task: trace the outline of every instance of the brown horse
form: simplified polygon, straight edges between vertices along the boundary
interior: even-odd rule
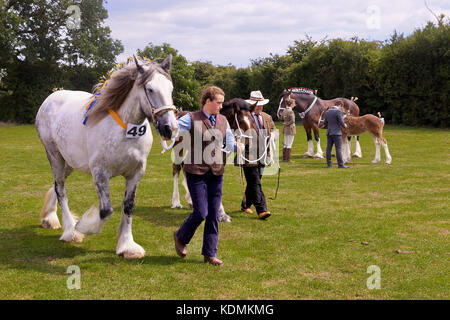
[[[384,120],[379,112],[377,117],[371,114],[364,115],[359,117],[352,116],[342,108],[340,108],[344,114],[344,121],[347,126],[347,129],[342,129],[342,139],[343,143],[342,147],[343,153],[343,158],[344,162],[348,162],[350,159],[350,147],[348,143],[346,137],[350,135],[359,135],[366,132],[370,133],[374,141],[376,149],[375,158],[371,163],[378,163],[380,160],[380,144],[383,146],[386,157],[386,164],[391,164],[392,160],[386,141],[383,136]]]
[[[237,137],[243,136],[246,131],[252,128],[252,124],[253,118],[250,112],[249,106],[245,100],[237,98],[235,98],[223,103],[223,106],[220,113],[226,117],[231,129]],[[173,176],[174,182],[173,187],[172,208],[182,208],[180,201],[178,185],[178,180],[183,164],[177,164],[173,163]],[[231,218],[226,214],[223,206],[221,203],[220,210],[220,222],[231,222]],[[192,202],[185,178],[184,178],[182,183],[186,191],[185,197],[190,207],[192,207]],[[187,111],[183,111],[176,114],[178,119],[188,113]],[[182,138],[175,143],[174,147],[182,141]],[[182,149],[178,157],[182,158]]]
[[[280,118],[282,112],[286,107],[285,100],[289,98],[295,100],[295,108],[299,114],[302,120],[302,123],[306,132],[308,144],[308,150],[305,154],[305,157],[324,158],[322,149],[320,145],[319,128],[318,123],[321,115],[338,101],[342,102],[345,110],[353,116],[359,116],[359,106],[353,101],[357,99],[336,98],[331,100],[324,100],[317,97],[314,90],[305,88],[291,88],[288,90],[284,90],[280,97],[280,102],[277,114],[278,118]],[[361,157],[361,150],[359,146],[359,140],[357,136],[356,149],[355,157]],[[312,139],[311,130],[314,132],[315,142],[316,140],[317,153],[314,155],[314,147]]]

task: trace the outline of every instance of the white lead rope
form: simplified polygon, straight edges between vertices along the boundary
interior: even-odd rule
[[[265,150],[261,157],[255,160],[251,160],[247,159],[241,152],[240,157],[241,159],[250,163],[256,163],[266,156],[268,149],[271,155],[272,156],[264,158],[264,164],[268,166],[274,163],[274,161],[273,154],[274,156],[273,150],[275,150],[275,140],[270,137],[266,137],[264,142],[265,148],[264,147]],[[269,157],[269,161],[267,160]]]
[[[170,146],[167,146],[167,144],[165,140],[161,137],[160,136],[161,145],[163,149],[161,152],[161,154],[164,154],[166,151],[171,149],[174,145],[179,134],[180,129],[178,128],[174,137],[171,138],[171,142]]]

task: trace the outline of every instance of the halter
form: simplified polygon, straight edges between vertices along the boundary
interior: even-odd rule
[[[280,117],[279,114],[280,109],[286,109],[281,107],[281,106],[284,100],[284,97],[282,97],[280,101],[279,106],[277,112],[277,116]]]
[[[243,138],[247,138],[251,139],[253,138],[252,136],[244,135],[243,132],[240,127],[239,122],[237,118],[237,113],[235,113],[235,122],[236,122],[239,133],[240,134],[236,137],[239,139]]]
[[[304,119],[306,115],[313,107],[318,99],[318,98],[316,95],[313,101],[309,107],[303,112],[299,113],[301,119]]]
[[[265,150],[261,157],[255,160],[250,160],[246,158],[245,157],[241,151],[240,156],[241,159],[250,163],[256,163],[266,156],[268,150],[270,150],[271,158],[267,162],[267,157],[265,158],[264,163],[268,166],[274,163],[273,155],[273,151],[275,148],[275,140],[268,136],[266,138],[265,136],[264,146],[264,150]],[[241,134],[237,138],[240,143],[241,138],[248,138],[252,139],[254,137],[243,135],[238,123],[238,129]],[[237,117],[235,114],[236,123],[237,121]]]

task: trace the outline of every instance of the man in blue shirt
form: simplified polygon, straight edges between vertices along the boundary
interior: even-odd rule
[[[342,135],[341,128],[347,128],[347,127],[343,120],[342,115],[342,111],[337,107],[342,105],[341,101],[337,101],[336,105],[327,110],[324,115],[324,120],[321,120],[327,128],[327,148],[326,153],[327,167],[330,168],[332,164],[331,159],[331,151],[334,143],[335,144],[337,163],[338,161],[338,168],[350,168],[344,164],[342,158],[341,148],[342,144]]]

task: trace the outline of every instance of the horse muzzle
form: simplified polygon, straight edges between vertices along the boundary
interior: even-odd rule
[[[163,140],[168,141],[172,139],[172,138],[176,138],[178,136],[178,132],[179,128],[177,127],[173,128],[169,125],[163,125],[159,127],[158,130]]]

